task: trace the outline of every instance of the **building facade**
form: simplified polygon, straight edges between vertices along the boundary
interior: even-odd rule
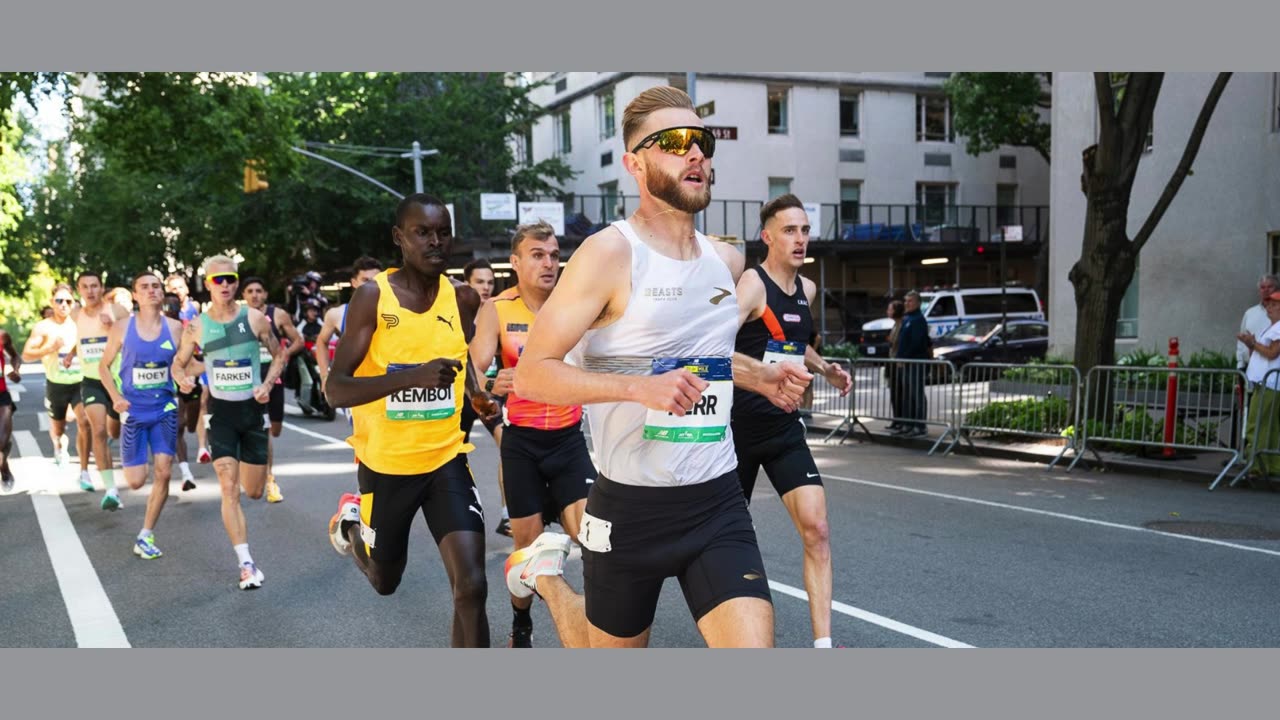
[[[1116,341],[1117,356],[1139,348],[1166,351],[1170,337],[1179,337],[1183,356],[1200,349],[1234,353],[1235,337],[1243,310],[1257,302],[1256,281],[1263,273],[1280,272],[1280,73],[1237,73],[1230,79],[1208,127],[1192,170],[1140,255],[1136,276],[1122,305]],[[1052,91],[1052,140],[1051,219],[1050,281],[1051,345],[1053,353],[1073,354],[1076,320],[1074,289],[1067,276],[1082,250],[1086,202],[1080,184],[1082,151],[1096,142],[1098,129],[1094,81],[1091,73],[1055,73]],[[1132,193],[1128,229],[1131,238],[1145,221],[1182,156],[1191,130],[1215,77],[1215,73],[1170,73],[1165,76],[1155,112],[1149,149],[1140,165]]]

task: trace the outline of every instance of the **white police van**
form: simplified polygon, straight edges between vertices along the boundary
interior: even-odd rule
[[[944,290],[932,289],[920,291],[921,309],[929,325],[930,337],[937,338],[957,327],[961,323],[982,318],[1000,318],[1002,314],[1002,288],[951,289]],[[1044,311],[1035,289],[1011,286],[1004,289],[1007,301],[1007,316],[1011,319],[1025,319],[1044,320]],[[863,324],[859,347],[862,355],[872,357],[888,357],[888,336],[893,326],[893,320],[884,317]]]

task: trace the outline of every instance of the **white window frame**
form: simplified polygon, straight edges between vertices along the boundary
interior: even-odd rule
[[[767,135],[790,135],[790,119],[789,106],[791,95],[791,88],[783,86],[766,86],[766,113]],[[774,101],[774,96],[779,93],[783,94],[781,105],[781,125],[775,126],[769,124],[770,107]]]
[[[614,137],[617,132],[616,107],[614,90],[610,90],[597,96],[597,117],[599,129],[599,139],[604,140]],[[605,112],[608,107],[608,113]]]
[[[553,115],[553,126],[555,137],[555,143],[556,155],[561,156],[568,156],[572,151],[572,124],[569,110],[567,109]]]
[[[863,181],[841,180],[839,187],[839,202],[838,207],[840,211],[841,221],[844,224],[858,224],[860,221],[860,210],[862,205],[861,196]],[[847,202],[856,202],[858,209],[857,216],[851,218],[845,215],[844,210],[844,204]],[[845,188],[856,188],[858,197],[856,201],[852,201],[845,198]]]
[[[956,206],[958,194],[958,183],[947,182],[916,181],[916,202],[920,212],[917,222],[930,226],[953,224],[958,222]],[[924,212],[927,207],[925,190],[930,187],[940,187],[946,189],[946,195],[944,199],[942,223],[930,223],[924,216]]]
[[[917,125],[917,142],[951,143],[955,141],[949,98],[942,95],[921,93],[916,95]],[[941,100],[943,104],[944,134],[941,139],[928,137],[927,124],[927,117],[930,100],[935,101]]]
[[[768,183],[767,196],[766,201],[771,200],[781,195],[787,194],[792,192],[792,185],[795,178],[783,177],[768,177]],[[773,192],[775,185],[781,185],[785,182],[785,188],[782,192],[775,194]]]
[[[602,222],[612,222],[619,219],[616,212],[620,197],[618,188],[619,184],[616,180],[598,184],[598,189],[601,195],[602,211]]]

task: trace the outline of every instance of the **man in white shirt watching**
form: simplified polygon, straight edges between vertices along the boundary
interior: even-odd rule
[[[1251,339],[1255,339],[1268,329],[1272,323],[1268,318],[1264,303],[1270,295],[1280,289],[1280,282],[1275,275],[1268,274],[1261,277],[1257,284],[1259,302],[1245,311],[1242,318],[1237,339],[1236,353],[1237,367],[1241,372],[1245,372],[1250,360],[1250,349],[1240,337],[1246,335]],[[1245,399],[1254,389],[1254,383],[1246,378],[1246,387],[1242,389]],[[1246,423],[1245,430],[1246,445],[1250,438],[1251,427]],[[1232,435],[1232,445],[1235,446],[1238,438],[1234,437],[1236,430],[1233,423]]]

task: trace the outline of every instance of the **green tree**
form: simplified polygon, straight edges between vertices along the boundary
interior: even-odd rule
[[[1050,108],[1050,101],[1043,85],[1052,82],[1052,73],[1024,72],[953,73],[943,86],[951,103],[954,130],[966,139],[968,153],[975,156],[1006,145],[1034,148],[1048,163],[1050,159],[1050,123],[1042,119],[1041,111]]]

